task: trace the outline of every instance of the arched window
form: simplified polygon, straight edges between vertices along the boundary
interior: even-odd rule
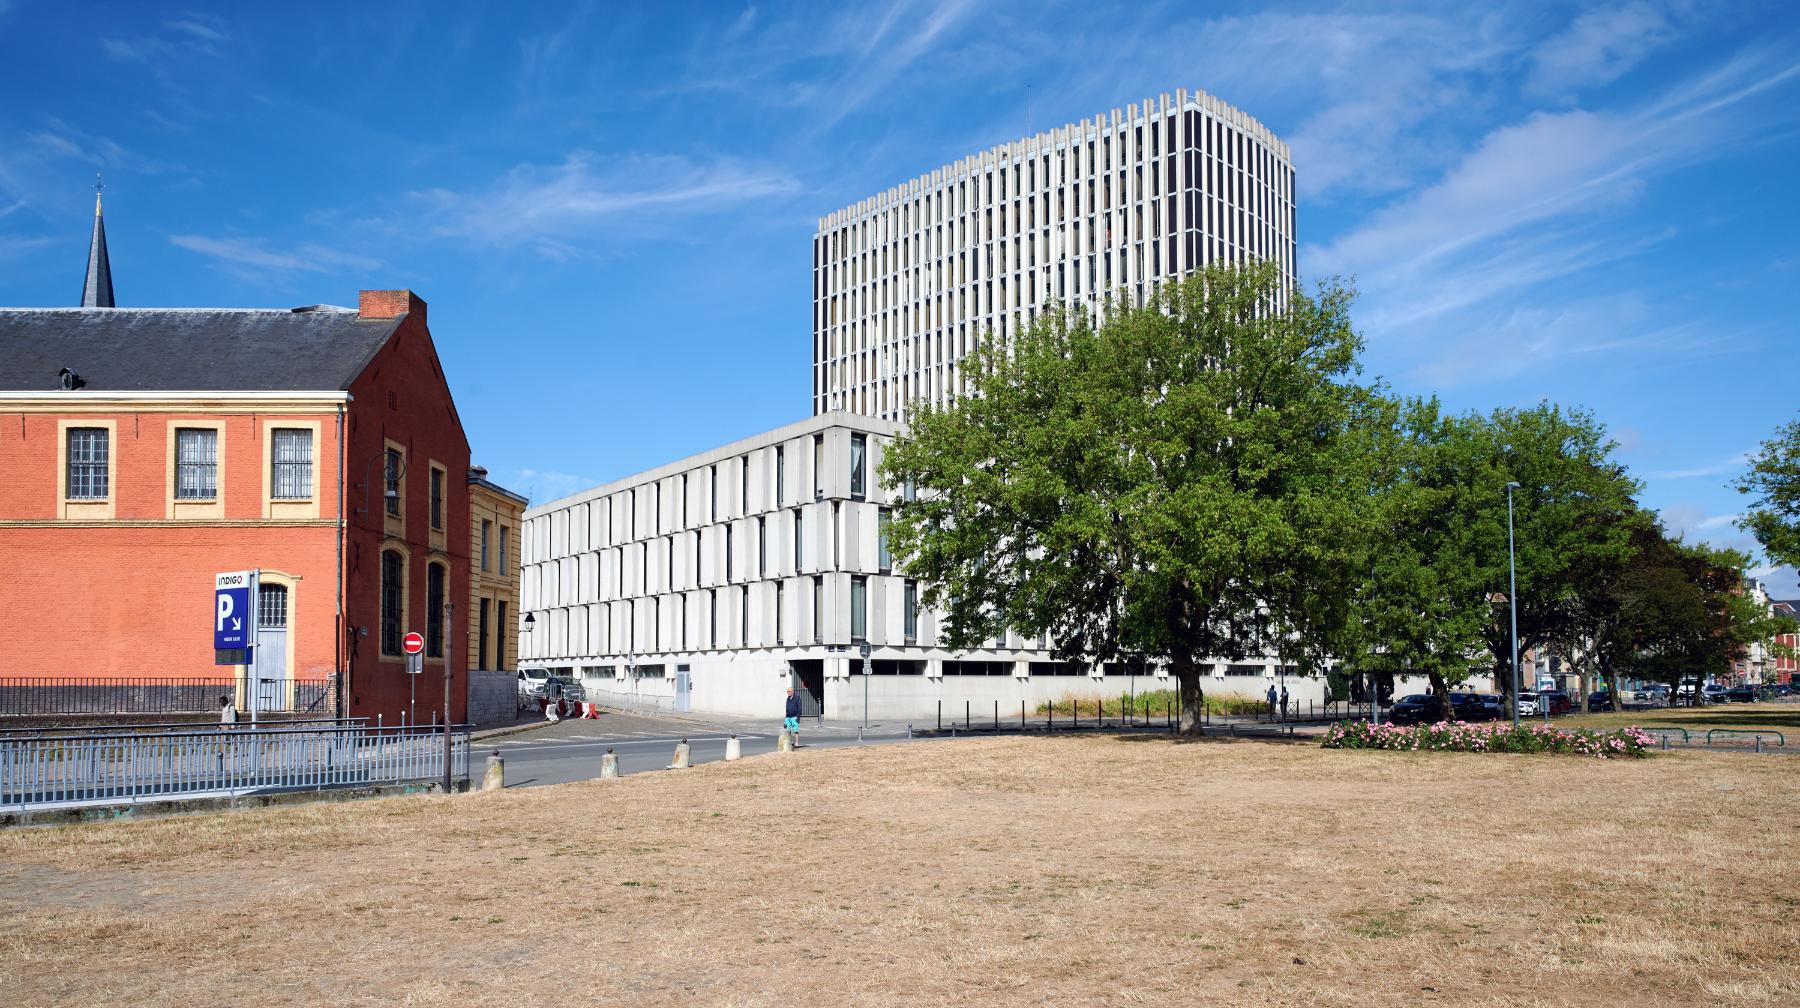
[[[444,610],[446,569],[442,564],[430,563],[427,567],[426,657],[444,658]]]
[[[383,654],[401,655],[404,587],[404,558],[398,551],[383,551],[381,558],[380,639],[380,649]]]

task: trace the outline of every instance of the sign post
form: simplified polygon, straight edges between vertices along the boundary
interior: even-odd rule
[[[247,690],[246,699],[253,728],[257,722],[259,692],[255,669],[254,652],[257,630],[257,605],[260,574],[259,569],[217,573],[215,578],[214,621],[215,664],[244,665]]]
[[[449,795],[452,786],[451,705],[454,643],[455,635],[452,629],[453,625],[454,603],[446,602],[443,623],[446,640],[444,659],[443,775],[442,794]]]
[[[415,706],[416,702],[416,676],[422,672],[422,652],[424,648],[424,638],[419,632],[409,632],[403,637],[402,648],[407,657],[407,666],[409,689],[408,721],[416,724]]]

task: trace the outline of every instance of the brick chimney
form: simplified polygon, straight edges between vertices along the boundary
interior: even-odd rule
[[[359,317],[367,319],[378,319],[395,318],[409,314],[417,314],[423,322],[427,304],[408,289],[393,290],[363,290],[359,292]]]

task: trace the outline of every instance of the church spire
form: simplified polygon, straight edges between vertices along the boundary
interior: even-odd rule
[[[97,173],[95,214],[81,308],[115,308],[113,286],[104,228],[101,203],[101,191],[103,187]]]

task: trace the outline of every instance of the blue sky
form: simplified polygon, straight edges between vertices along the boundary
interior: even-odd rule
[[[983,147],[1180,87],[1205,89],[1253,114],[1292,144],[1300,183],[1301,272],[1355,277],[1369,370],[1405,393],[1437,393],[1456,410],[1550,400],[1592,408],[1673,529],[1722,543],[1747,545],[1731,523],[1744,501],[1724,486],[1759,440],[1796,415],[1794,342],[1800,282],[1800,10],[1790,2],[1554,4],[989,4],[925,0],[860,5],[474,4],[149,5],[0,0],[0,305],[74,304],[81,283],[95,170],[106,172],[109,246],[123,306],[354,304],[359,287],[411,287],[423,297],[479,463],[541,501],[805,416],[808,409],[810,242],[819,215]]]

